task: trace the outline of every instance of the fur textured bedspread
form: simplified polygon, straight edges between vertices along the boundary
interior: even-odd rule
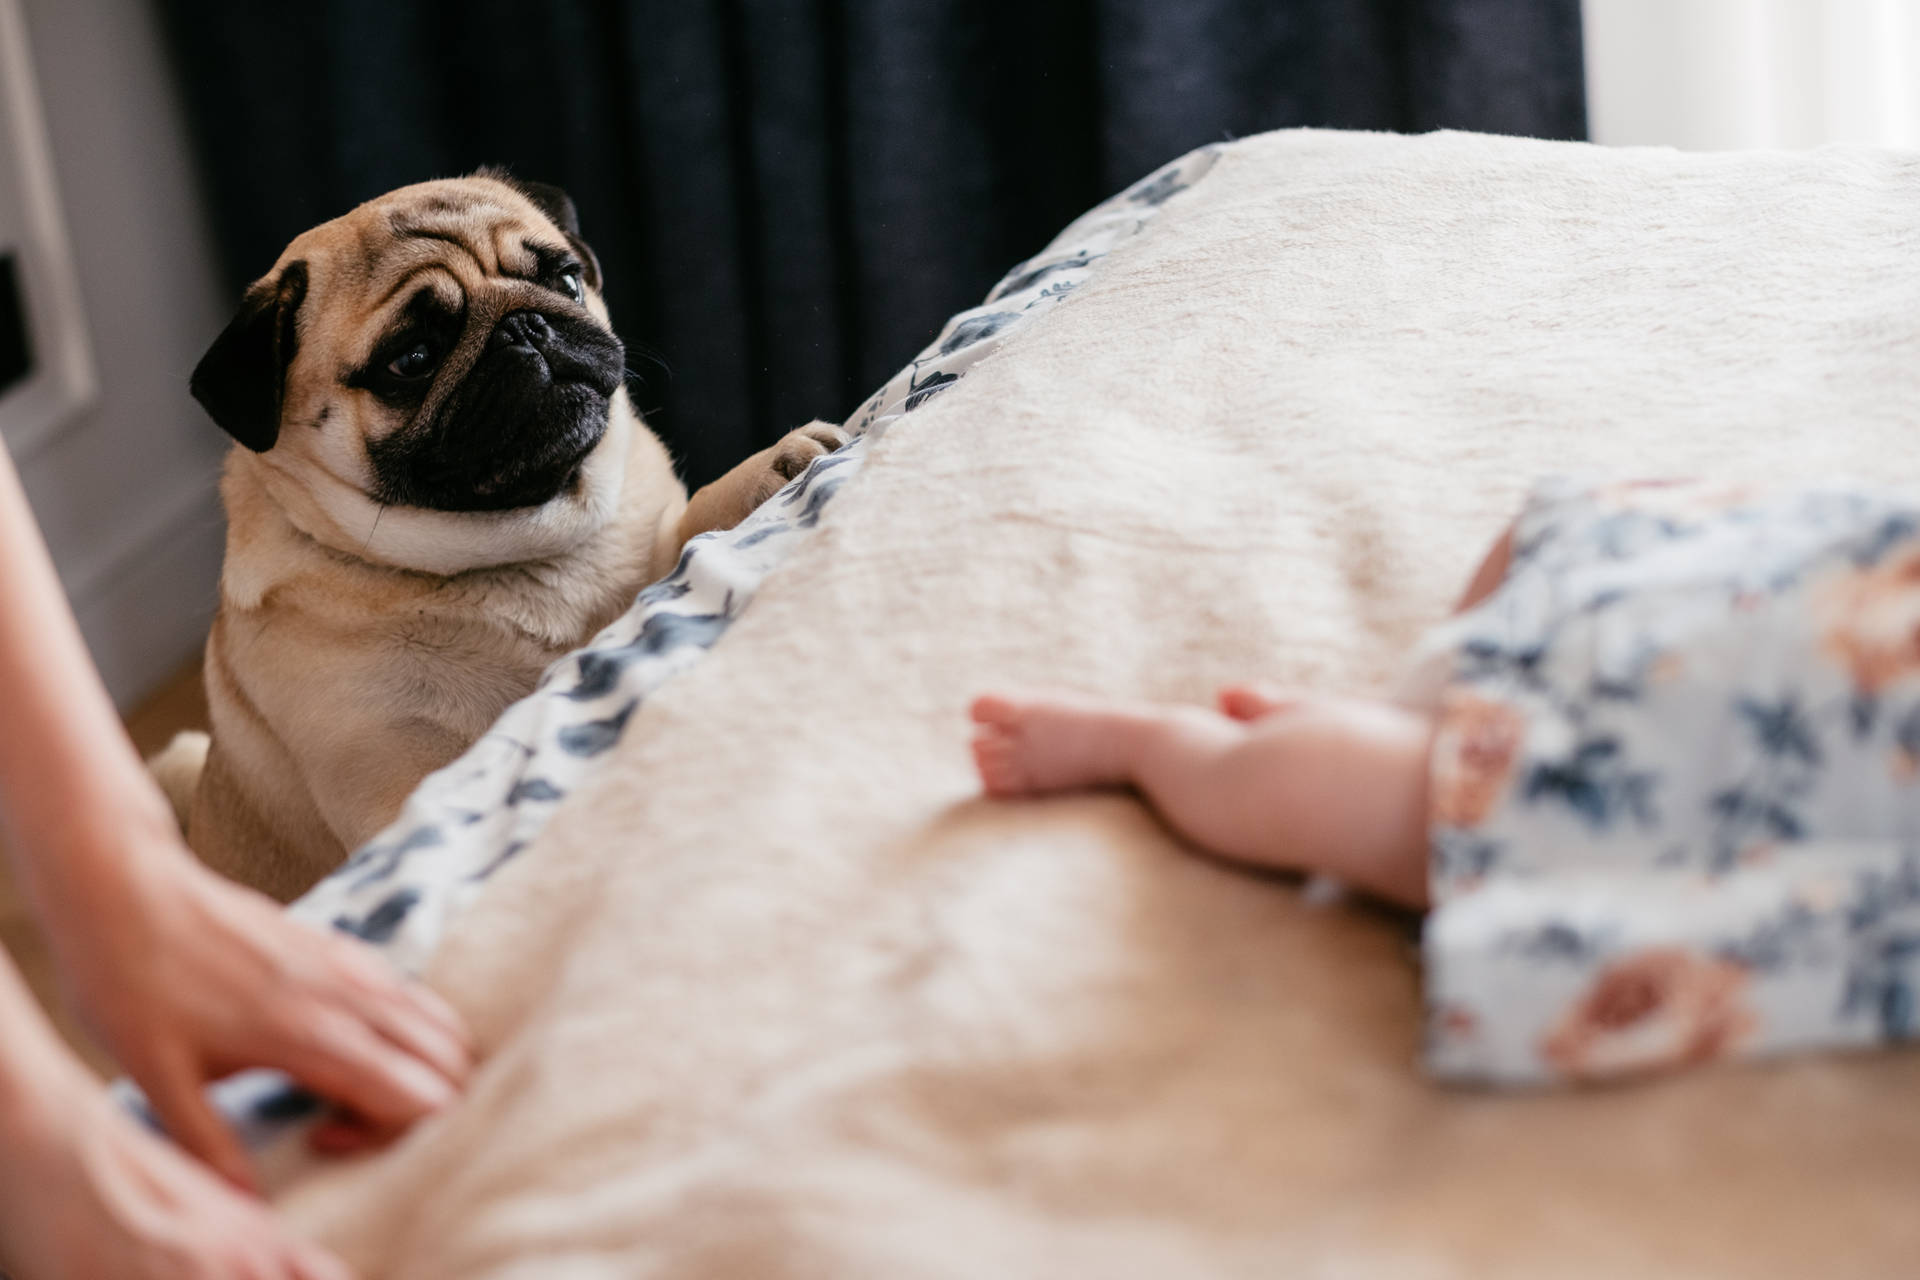
[[[473,1017],[489,1055],[468,1100],[381,1156],[309,1175],[282,1197],[287,1210],[375,1277],[995,1277],[1897,1275],[1920,1253],[1920,1054],[1896,1052],[1723,1069],[1608,1090],[1505,1096],[1445,1089],[1418,1072],[1419,992],[1410,921],[1199,860],[1123,795],[995,805],[977,798],[962,712],[972,693],[1012,681],[1191,700],[1245,676],[1356,689],[1384,687],[1536,475],[1555,471],[1920,480],[1920,158],[1856,152],[1698,156],[1485,138],[1284,133],[1241,142],[1064,305],[876,443],[865,469],[710,655],[646,703],[616,756],[452,929],[430,974]]]

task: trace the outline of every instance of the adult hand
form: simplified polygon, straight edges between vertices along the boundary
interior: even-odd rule
[[[294,921],[263,896],[222,879],[191,859],[163,811],[136,845],[115,850],[123,874],[64,877],[63,890],[43,895],[41,913],[68,996],[91,1030],[143,1089],[170,1134],[239,1186],[252,1187],[250,1162],[203,1092],[205,1083],[246,1067],[277,1068],[347,1111],[374,1133],[395,1133],[452,1101],[471,1069],[471,1050],[460,1018],[432,991],[404,979],[364,943]],[[339,1125],[327,1130],[334,1149],[347,1145]],[[71,865],[88,862],[85,851],[75,851]]]
[[[231,1189],[203,1168],[133,1123],[42,1028],[50,1052],[34,1055],[39,1067],[12,1083],[31,1087],[0,1110],[0,1262],[23,1280],[348,1280],[349,1269],[326,1251],[287,1236],[265,1206]]]
[[[69,996],[108,1049],[141,1084],[172,1135],[234,1182],[251,1186],[251,1164],[201,1092],[206,1081],[245,1067],[278,1067],[379,1130],[399,1129],[449,1101],[471,1067],[466,1035],[450,1009],[351,939],[303,927],[263,898],[214,876],[187,852],[165,799],[138,759],[91,664],[4,448],[0,449],[0,832],[18,883],[48,936]],[[122,1117],[54,1036],[8,963],[0,956],[0,1233],[10,1265],[32,1277],[238,1276],[334,1280],[345,1273],[322,1255],[284,1241],[264,1208],[237,1195]]]

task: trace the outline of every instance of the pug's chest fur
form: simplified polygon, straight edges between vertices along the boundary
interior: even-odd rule
[[[230,530],[220,611],[209,639],[205,670],[213,743],[187,834],[205,861],[283,898],[292,896],[393,819],[411,787],[476,741],[511,703],[531,691],[546,667],[618,616],[641,587],[666,568],[659,526],[678,509],[673,488],[633,486],[612,520],[564,556],[437,577],[315,547],[244,475],[228,475]]]
[[[386,708],[396,720],[422,721],[444,727],[451,737],[470,743],[484,732],[509,704],[530,693],[545,669],[614,619],[650,577],[651,564],[634,555],[611,555],[557,564],[519,566],[440,584],[411,606],[398,607],[365,638],[367,678],[359,695]]]
[[[254,702],[288,733],[307,731],[302,722],[318,697],[356,705],[360,720],[434,731],[450,744],[469,745],[512,702],[528,694],[548,666],[618,616],[655,572],[653,548],[644,520],[621,520],[564,558],[435,577],[337,557],[311,559],[250,601],[222,601],[232,635],[249,637],[257,647],[248,655]],[[251,550],[235,547],[229,555],[244,562]]]

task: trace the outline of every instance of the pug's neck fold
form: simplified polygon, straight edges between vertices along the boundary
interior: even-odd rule
[[[493,511],[442,511],[378,501],[357,479],[343,478],[327,466],[286,465],[273,454],[235,454],[229,468],[252,472],[295,529],[323,547],[376,565],[444,577],[473,571],[554,559],[576,551],[607,527],[619,512],[626,493],[628,459],[637,425],[622,387],[610,407],[606,437],[580,467],[572,484],[542,505]],[[661,511],[668,524],[677,512]]]

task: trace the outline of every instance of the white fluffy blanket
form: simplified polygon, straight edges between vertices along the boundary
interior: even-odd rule
[[[454,925],[430,973],[479,1026],[489,1057],[467,1101],[382,1156],[308,1176],[283,1196],[288,1211],[376,1277],[993,1277],[1894,1275],[1920,1253],[1920,1055],[1890,1054],[1718,1070],[1635,1087],[1535,1096],[1453,1093],[1418,1073],[1418,980],[1408,921],[1201,861],[1121,795],[989,805],[970,776],[961,709],[974,692],[1012,681],[1186,699],[1243,676],[1380,688],[1537,473],[1920,474],[1920,161],[1873,153],[1690,156],[1450,135],[1415,139],[1291,132],[1241,142],[1061,307],[877,442],[862,473],[707,658],[643,705],[614,758]]]

